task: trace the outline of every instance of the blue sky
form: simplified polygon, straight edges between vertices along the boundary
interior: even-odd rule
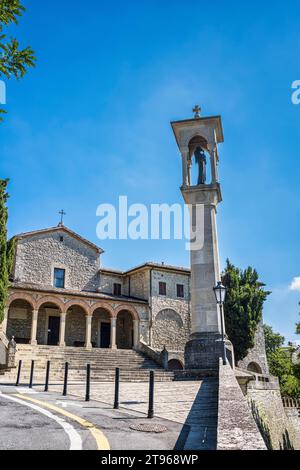
[[[221,262],[223,267],[227,256],[239,267],[254,266],[272,293],[265,307],[265,320],[291,340],[296,340],[294,325],[298,318],[300,290],[288,290],[293,278],[300,275],[299,231],[300,193],[299,177],[300,107],[291,103],[291,83],[300,78],[299,63],[300,5],[289,1],[256,2],[218,1],[122,1],[32,0],[25,2],[27,10],[17,29],[11,27],[10,34],[17,34],[23,45],[29,44],[35,49],[38,60],[37,67],[21,81],[7,83],[7,118],[0,128],[1,156],[0,169],[2,177],[11,177],[9,234],[57,225],[59,217],[57,213],[63,207],[67,213],[65,224],[105,249],[102,261],[105,266],[125,269],[148,260],[184,265],[190,264],[184,241],[98,241],[96,235],[96,209],[99,203],[117,203],[118,195],[128,195],[129,203],[180,203],[181,163],[169,121],[192,117],[191,109],[196,102],[202,106],[203,115],[222,114],[225,142],[220,149],[220,176],[224,201],[217,211]]]

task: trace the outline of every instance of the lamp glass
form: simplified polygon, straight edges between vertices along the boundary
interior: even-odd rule
[[[216,284],[218,285],[213,288],[215,294],[216,300],[218,304],[223,304],[225,300],[226,294],[226,287],[220,282],[219,282]]]

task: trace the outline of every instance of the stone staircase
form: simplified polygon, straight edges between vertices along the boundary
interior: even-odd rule
[[[93,349],[91,352],[83,348],[77,348],[69,347],[63,348],[44,346],[18,345],[16,357],[16,366],[21,359],[22,363],[20,382],[26,384],[29,382],[30,375],[31,361],[35,360],[34,373],[34,384],[41,384],[45,382],[46,367],[47,361],[51,360],[50,377],[50,383],[61,382],[64,377],[64,366],[67,361],[69,364],[69,372],[68,377],[70,382],[81,382],[85,380],[86,376],[86,365],[91,364],[91,380],[97,382],[110,382],[114,381],[116,367],[120,368],[120,379],[127,382],[144,382],[149,380],[149,370],[155,370],[155,381],[170,381],[174,380],[174,373],[163,369],[151,359],[139,352],[129,350]],[[8,371],[0,370],[0,383],[11,383],[16,381],[17,372],[17,368]]]

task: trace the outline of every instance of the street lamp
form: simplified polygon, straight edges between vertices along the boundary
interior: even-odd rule
[[[221,332],[223,347],[223,365],[227,365],[226,348],[225,340],[224,327],[224,320],[223,305],[225,300],[227,288],[221,283],[223,282],[218,282],[216,286],[213,288],[217,304],[218,304],[220,309],[221,327]]]

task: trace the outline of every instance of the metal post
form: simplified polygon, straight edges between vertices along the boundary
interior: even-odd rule
[[[85,401],[88,402],[90,401],[90,370],[91,372],[90,364],[87,364],[86,369],[86,394]]]
[[[120,369],[118,368],[116,368],[115,373],[115,390],[114,405],[114,409],[119,409],[119,393],[120,375]]]
[[[33,361],[32,359],[31,364],[30,379],[29,388],[32,388],[33,386],[33,382],[34,366],[34,359]]]
[[[45,386],[44,391],[47,392],[48,392],[49,384],[50,366],[50,361],[47,361],[46,376],[45,382]]]
[[[67,394],[67,389],[68,375],[68,371],[69,365],[67,361],[65,364],[64,380],[63,395],[64,396],[68,395]]]
[[[149,403],[148,414],[148,418],[151,419],[154,417],[154,371],[150,371],[149,390]]]
[[[20,382],[21,369],[22,365],[22,360],[19,360],[18,369],[17,375],[16,386],[19,386]]]
[[[226,365],[227,363],[226,351],[226,347],[224,331],[224,323],[223,308],[223,304],[220,304],[220,308],[221,324],[221,331],[223,347],[223,365]]]

